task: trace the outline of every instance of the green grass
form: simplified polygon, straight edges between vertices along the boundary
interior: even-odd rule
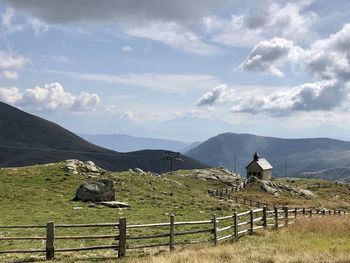
[[[230,202],[217,200],[208,196],[206,190],[213,184],[191,178],[174,176],[170,175],[161,177],[127,172],[105,174],[100,178],[109,178],[116,182],[116,200],[129,203],[131,207],[126,209],[114,209],[95,205],[91,203],[75,202],[71,201],[75,194],[76,188],[85,180],[97,180],[98,178],[90,179],[82,175],[66,174],[61,168],[63,164],[54,164],[47,166],[37,166],[0,170],[0,225],[45,224],[49,221],[53,221],[57,224],[68,223],[94,223],[117,222],[120,217],[126,217],[129,224],[168,222],[170,213],[175,215],[175,221],[192,220],[202,220],[212,218],[213,214],[225,215],[234,211],[237,207]],[[56,235],[83,235],[116,234],[117,230],[110,228],[77,228],[75,229],[56,229]],[[6,242],[0,241],[0,250],[8,249],[43,248],[43,242],[39,241],[30,242],[26,241],[11,241]],[[105,240],[63,241],[56,241],[56,247],[75,247],[105,244],[115,244],[115,240]],[[30,229],[16,229],[10,230],[0,229],[0,236],[45,236],[45,229],[34,230]],[[157,229],[153,230],[141,229],[130,230],[129,235],[142,235],[146,233],[167,233],[167,229]],[[168,240],[157,239],[152,242],[163,242]],[[218,188],[223,187],[222,183],[213,185]],[[203,234],[193,238],[203,239]],[[185,241],[187,237],[180,240]]]
[[[53,221],[57,224],[68,223],[95,223],[118,222],[120,217],[126,217],[128,224],[168,222],[170,214],[175,214],[175,221],[194,220],[203,220],[212,218],[214,213],[218,216],[228,215],[236,211],[248,210],[248,207],[235,204],[231,201],[225,199],[221,200],[211,197],[207,193],[207,188],[220,189],[226,186],[220,183],[198,180],[190,176],[180,176],[173,174],[168,174],[160,177],[127,172],[117,173],[107,173],[100,177],[112,179],[116,184],[116,200],[129,203],[131,207],[126,209],[115,209],[94,205],[90,203],[75,202],[71,201],[78,186],[84,181],[96,180],[100,178],[90,178],[83,175],[66,174],[61,168],[63,163],[17,168],[0,169],[0,225],[45,224],[49,221]],[[350,199],[346,188],[328,189],[324,188],[316,190],[318,198],[310,200],[284,195],[274,197],[262,192],[260,188],[253,186],[243,190],[239,195],[261,201],[301,206],[316,206],[325,205],[329,208],[350,207]],[[56,229],[56,236],[67,235],[85,235],[116,234],[118,230],[110,228],[94,228]],[[90,258],[87,262],[93,262],[93,257],[108,256],[116,256],[116,251],[95,251],[90,252],[80,252],[72,254],[57,254],[58,259],[64,262],[78,262],[79,258],[86,256]],[[33,248],[43,248],[46,244],[41,241],[0,241],[0,250]],[[115,244],[115,240],[91,240],[67,241],[59,240],[55,243],[57,248]],[[45,236],[45,229],[34,230],[0,229],[0,236]],[[141,229],[130,230],[129,235],[139,235],[161,233],[167,233],[168,229],[157,228],[153,230]],[[192,236],[177,237],[175,241],[208,240],[210,234],[199,234]],[[33,255],[0,255],[0,262],[15,259],[26,259],[37,256]],[[128,252],[128,255],[142,255],[153,252]],[[166,238],[147,242],[162,243],[167,242]],[[188,175],[190,171],[180,171],[176,174]],[[180,228],[176,231],[190,230],[194,227]],[[129,244],[139,243],[142,241],[128,241]],[[334,194],[340,196],[335,198]],[[40,255],[41,260],[44,255]]]

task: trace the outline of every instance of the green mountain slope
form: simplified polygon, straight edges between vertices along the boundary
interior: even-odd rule
[[[253,153],[257,151],[262,157],[267,158],[274,168],[273,172],[274,176],[284,176],[285,172],[285,163],[288,176],[297,176],[304,172],[316,172],[321,170],[344,167],[350,167],[350,142],[325,138],[297,139],[286,139],[260,136],[245,134],[225,133],[209,139],[185,154],[213,166],[224,166],[231,169],[235,167],[234,160],[236,156],[238,172],[245,174],[245,167],[252,158]],[[341,180],[346,177],[336,178]]]
[[[168,171],[170,166],[168,162],[161,159],[163,155],[164,151],[160,150],[147,150],[128,153],[120,153],[97,146],[86,141],[69,131],[54,123],[22,111],[16,108],[0,102],[0,167],[13,166],[22,166],[27,165],[61,161],[67,159],[91,160],[104,168],[116,171],[120,171],[138,167],[147,171],[160,172]],[[175,163],[174,169],[184,169],[203,168],[208,166],[185,156],[180,156],[184,161]]]

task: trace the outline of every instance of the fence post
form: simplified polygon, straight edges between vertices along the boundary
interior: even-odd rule
[[[295,217],[293,218],[297,218],[297,208],[295,208]]]
[[[325,216],[325,209],[322,210],[322,215]]]
[[[238,203],[238,197],[236,195],[235,200],[235,202]]]
[[[310,214],[309,216],[311,219],[312,215],[312,208],[310,208]]]
[[[234,222],[234,238],[236,242],[238,239],[238,219],[237,212],[234,212],[234,218],[233,216]]]
[[[170,215],[170,228],[169,243],[169,249],[170,251],[174,250],[174,229],[175,231],[174,224],[174,215]]]
[[[274,225],[275,229],[278,229],[278,207],[274,206],[274,220],[275,218],[274,222],[275,226]]]
[[[254,220],[253,222],[254,218],[253,210],[250,210],[250,235],[254,235],[253,234]]]
[[[213,222],[213,226],[214,242],[215,247],[217,244],[217,221],[216,216],[214,213]]]
[[[257,207],[260,208],[260,201],[257,201]]]
[[[263,219],[262,218],[263,223],[263,227],[266,228],[267,228],[267,207],[265,206],[264,205],[263,209],[262,213],[263,212],[262,217]]]
[[[304,215],[305,217],[305,212],[306,212],[304,207],[302,210],[303,217]]]
[[[119,231],[119,239],[118,254],[118,258],[121,258],[125,256],[126,244],[127,235],[126,230],[126,218],[119,218],[119,223],[118,227]]]
[[[284,208],[284,216],[285,224],[284,222],[286,228],[288,225],[288,208],[286,205]]]
[[[54,248],[55,230],[54,222],[52,221],[51,221],[47,223],[46,230],[46,259],[49,260],[54,259],[55,250]]]

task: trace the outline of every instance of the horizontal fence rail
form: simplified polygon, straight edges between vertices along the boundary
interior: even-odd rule
[[[297,218],[304,217],[339,215],[350,214],[343,210],[337,210],[306,208],[273,207],[270,211],[265,207],[245,211],[239,213],[235,212],[231,215],[218,217],[215,215],[210,220],[194,221],[175,221],[175,216],[170,215],[169,222],[162,223],[142,224],[127,224],[126,218],[120,218],[118,223],[80,224],[56,224],[51,221],[44,225],[24,225],[0,226],[0,229],[29,229],[46,228],[46,236],[6,236],[0,237],[0,242],[27,240],[32,241],[41,240],[45,240],[45,248],[39,249],[17,249],[0,251],[0,254],[23,253],[46,253],[46,259],[54,259],[55,253],[110,249],[116,250],[120,258],[125,256],[126,251],[132,249],[140,249],[156,247],[168,246],[170,251],[174,250],[175,245],[181,245],[208,242],[212,242],[215,246],[221,241],[227,240],[236,241],[241,237],[245,235],[253,235],[254,232],[260,229],[277,229],[282,227],[286,227],[294,222]],[[94,228],[109,227],[116,233],[105,235],[82,235],[70,236],[56,235],[56,229],[65,228],[84,228]],[[110,239],[114,241],[114,244],[67,248],[56,248],[55,243],[56,240],[84,240],[87,239]],[[149,230],[155,229],[162,232],[147,234],[135,234],[130,231]],[[206,241],[189,239],[195,235],[202,235],[206,237]],[[164,241],[156,243],[148,243],[144,241],[160,239]],[[178,238],[183,236],[190,236],[184,241]],[[145,243],[133,243],[141,240]]]

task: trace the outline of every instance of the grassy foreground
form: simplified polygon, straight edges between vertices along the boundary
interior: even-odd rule
[[[63,163],[17,168],[0,169],[0,225],[45,224],[52,219],[56,224],[69,223],[96,223],[117,222],[120,217],[126,217],[129,224],[168,222],[170,214],[175,214],[175,221],[211,219],[214,213],[218,216],[231,214],[235,211],[248,210],[247,206],[238,205],[230,200],[213,198],[206,193],[208,188],[220,189],[226,186],[221,183],[210,181],[203,181],[187,176],[168,175],[160,177],[127,172],[113,173],[108,172],[99,178],[111,178],[116,184],[116,200],[130,203],[131,207],[126,209],[113,209],[89,203],[75,202],[71,201],[79,184],[85,181],[100,179],[77,174],[77,175],[67,173],[62,170]],[[160,249],[135,251],[128,250],[126,259],[117,262],[134,261],[159,262],[194,262],[231,262],[240,256],[247,257],[247,262],[279,262],[277,257],[294,253],[293,246],[297,247],[302,258],[307,258],[307,253],[311,253],[308,257],[315,257],[322,250],[317,248],[323,246],[328,254],[341,259],[345,252],[341,248],[350,247],[349,225],[337,218],[337,223],[332,224],[332,219],[323,218],[319,220],[328,220],[329,226],[344,225],[343,231],[336,229],[334,233],[310,232],[306,229],[299,231],[298,224],[289,229],[278,232],[264,232],[260,235],[244,238],[234,245],[225,245],[214,248],[209,246],[200,248],[196,247],[177,253],[167,254],[152,258],[147,256],[159,253]],[[293,197],[283,194],[277,197],[268,195],[259,188],[252,186],[245,189],[238,194],[248,198],[273,203],[294,205],[332,208],[350,208],[350,196],[347,188],[315,189],[317,198],[308,200],[300,197]],[[70,253],[57,253],[56,262],[115,262],[117,252],[112,250]],[[57,229],[56,236],[67,235],[107,235],[116,234],[115,228],[91,228],[89,229]],[[55,248],[79,247],[99,245],[115,245],[116,241],[112,239],[105,240],[57,240]],[[17,249],[41,249],[45,247],[45,241],[0,241],[0,250]],[[44,261],[44,254],[9,254],[0,256],[0,262]],[[0,229],[0,237],[27,236],[45,236],[45,229],[34,230],[8,229]],[[146,234],[143,229],[134,229],[131,235],[141,235]],[[190,240],[207,240],[208,236],[200,234]],[[276,257],[276,261],[268,261],[270,255]],[[179,175],[189,173],[189,171],[178,171]],[[164,240],[156,239],[154,243],[164,243]],[[141,261],[134,258],[142,256]],[[296,260],[289,262],[300,262]]]
[[[286,229],[282,229],[278,231],[262,231],[255,235],[242,238],[237,243],[220,245],[216,247],[208,246],[198,246],[189,248],[173,253],[164,253],[160,255],[151,257],[146,257],[139,259],[131,259],[127,262],[138,263],[187,263],[191,262],[196,263],[242,262],[253,263],[253,262],[266,263],[292,262],[296,263],[311,262],[334,262],[343,263],[350,262],[350,219],[348,215],[343,217],[330,217],[306,219],[298,219],[296,223],[290,226]]]

